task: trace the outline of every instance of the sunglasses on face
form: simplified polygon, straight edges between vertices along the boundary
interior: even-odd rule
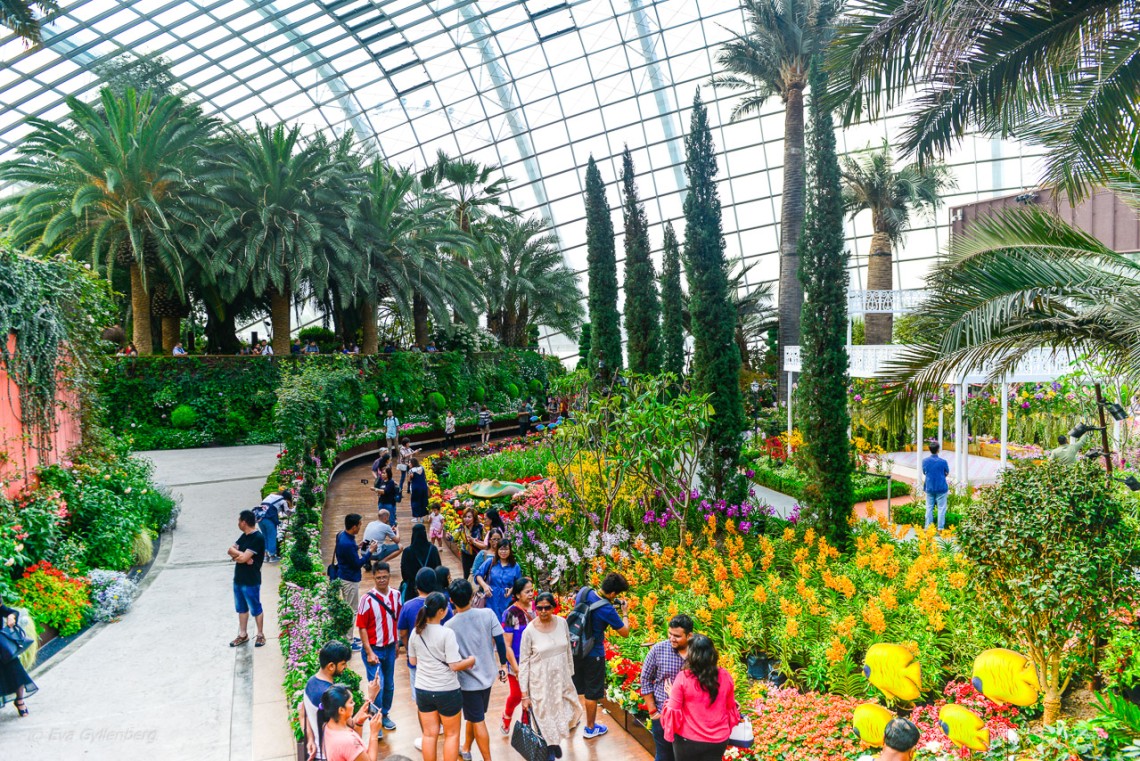
[[[553,606],[547,605],[539,605],[541,606],[536,606],[536,610],[541,612],[542,611],[549,611],[553,610]]]

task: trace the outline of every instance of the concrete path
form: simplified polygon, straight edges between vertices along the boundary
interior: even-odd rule
[[[164,537],[160,555],[131,611],[119,622],[95,627],[32,675],[41,690],[27,701],[32,715],[21,719],[12,710],[0,711],[0,737],[5,759],[72,758],[113,761],[125,759],[194,759],[198,761],[250,761],[254,729],[254,668],[273,659],[276,641],[255,651],[251,643],[235,650],[226,647],[238,629],[232,601],[232,565],[224,551],[238,537],[237,512],[257,504],[264,479],[275,465],[277,450],[273,445],[142,453],[156,464],[156,479],[182,497],[182,511],[176,531]],[[276,597],[276,570],[263,581],[263,601]],[[276,636],[276,621],[267,624],[267,635]]]
[[[967,484],[975,486],[995,484],[1002,469],[1001,460],[967,453]],[[892,452],[885,456],[893,462],[892,473],[898,478],[903,478],[913,483],[917,475],[916,456],[914,452]],[[952,473],[955,466],[955,451],[944,451],[941,456],[950,462]],[[922,451],[922,460],[929,456],[929,452]]]

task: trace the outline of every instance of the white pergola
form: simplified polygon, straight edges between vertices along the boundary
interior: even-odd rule
[[[1002,468],[1008,463],[1008,418],[1009,404],[1008,387],[1010,383],[1036,383],[1052,381],[1070,372],[1076,359],[1066,353],[1043,349],[1029,351],[1012,372],[998,377],[989,363],[947,380],[946,385],[955,389],[955,452],[953,478],[960,484],[967,481],[967,436],[963,422],[963,410],[970,385],[1000,384],[1002,404],[1000,458]],[[926,296],[926,291],[848,291],[849,315],[875,313],[900,313],[915,308]],[[887,365],[899,360],[910,347],[903,345],[854,346],[850,344],[850,320],[848,334],[849,377],[869,379],[884,377]],[[791,346],[786,349],[783,371],[788,373],[788,412],[787,427],[790,453],[790,436],[793,425],[792,396],[793,375],[802,371],[800,346]],[[916,416],[915,425],[917,458],[921,458],[922,432],[925,420],[925,398],[920,395],[916,400]],[[916,487],[922,488],[922,467],[916,467]],[[943,417],[940,410],[938,421],[938,439],[942,441]]]

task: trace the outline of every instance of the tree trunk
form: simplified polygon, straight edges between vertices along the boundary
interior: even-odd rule
[[[787,375],[784,369],[784,354],[786,347],[799,345],[801,312],[803,303],[803,290],[798,278],[799,261],[798,244],[803,227],[805,182],[804,171],[804,105],[803,82],[791,86],[788,90],[785,111],[784,165],[782,199],[778,314],[779,324],[778,400],[782,405],[787,398]]]
[[[734,335],[737,346],[740,353],[742,368],[749,371],[753,370],[751,363],[749,350],[742,326],[739,322],[734,331]]]
[[[377,303],[375,298],[366,298],[361,306],[362,338],[362,354],[372,355],[379,353],[378,332]]]
[[[415,344],[421,348],[426,347],[428,339],[428,316],[429,312],[428,305],[425,299],[417,293],[413,293],[412,304],[414,336]]]
[[[224,311],[220,314],[207,304],[207,322],[205,328],[205,332],[207,343],[207,350],[214,354],[234,354],[239,350],[240,346],[236,336],[235,318],[230,312]]]
[[[867,272],[867,290],[889,291],[893,289],[893,262],[891,241],[888,233],[877,231],[872,236]],[[865,345],[891,344],[893,328],[893,314],[886,314],[866,314],[865,319]]]
[[[173,350],[174,346],[180,339],[180,328],[181,318],[174,316],[165,316],[161,318],[161,326],[162,346],[165,354],[170,354]]]
[[[272,346],[275,356],[288,356],[290,351],[291,315],[291,292],[287,290],[281,294],[273,290],[270,296],[272,334]]]
[[[132,262],[129,269],[130,273],[132,313],[132,334],[133,342],[140,356],[153,354],[153,350],[150,297],[144,285],[142,270],[137,262]]]

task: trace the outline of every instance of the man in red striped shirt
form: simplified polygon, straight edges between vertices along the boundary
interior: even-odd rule
[[[398,591],[389,588],[390,570],[388,563],[376,560],[370,566],[375,588],[362,597],[356,616],[356,623],[363,646],[362,652],[368,681],[372,681],[379,669],[382,683],[381,697],[382,729],[390,731],[395,730],[397,725],[389,718],[394,692],[394,672],[398,647],[397,622],[402,606]]]

